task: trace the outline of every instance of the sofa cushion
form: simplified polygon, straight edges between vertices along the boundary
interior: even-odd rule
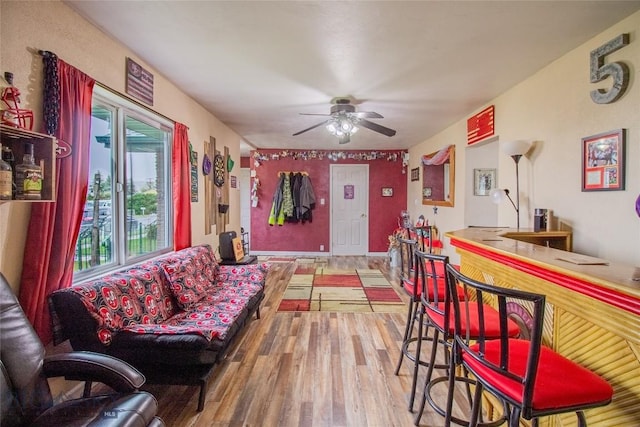
[[[212,255],[211,249],[209,245],[201,245],[182,250],[163,257],[158,261],[161,265],[166,274],[170,289],[176,299],[177,304],[184,310],[188,310],[201,300],[211,288],[215,286],[215,279],[218,267]]]
[[[143,317],[143,309],[136,295],[132,294],[131,288],[124,283],[117,274],[102,277],[95,280],[77,285],[64,290],[78,295],[87,310],[97,323],[97,337],[104,344],[110,344],[112,336],[111,332],[121,329],[127,325],[140,323]]]
[[[144,262],[114,275],[124,280],[123,285],[130,286],[133,292],[137,297],[145,313],[141,323],[160,323],[174,315],[178,309],[163,270],[161,266],[154,262]]]

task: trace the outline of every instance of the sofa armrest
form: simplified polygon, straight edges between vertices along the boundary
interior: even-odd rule
[[[68,380],[101,382],[118,392],[131,392],[139,389],[147,379],[137,369],[125,362],[112,356],[92,352],[78,351],[49,356],[44,359],[43,371],[46,377],[64,377]]]

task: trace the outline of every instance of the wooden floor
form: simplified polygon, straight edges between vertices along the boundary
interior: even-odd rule
[[[252,320],[224,362],[217,367],[209,385],[204,411],[196,412],[198,388],[182,386],[146,386],[159,400],[159,414],[168,426],[381,426],[412,426],[414,415],[408,411],[408,397],[411,384],[412,363],[406,360],[398,376],[393,373],[399,356],[406,314],[294,312],[276,312],[287,283],[295,268],[294,262],[273,262],[266,284],[266,296],[261,307],[261,318]],[[352,257],[332,257],[318,260],[333,268],[379,268],[394,285],[398,284],[396,268],[390,270],[386,258]],[[442,426],[442,418],[427,405],[420,426]],[[443,382],[442,395],[446,392]]]

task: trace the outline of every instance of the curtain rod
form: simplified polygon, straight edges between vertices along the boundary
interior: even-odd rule
[[[175,124],[176,122],[175,120],[170,118],[163,114],[156,111],[144,104],[134,99],[129,96],[122,93],[102,83],[95,79],[95,84],[108,91],[116,95],[121,96],[126,98],[130,101],[138,106],[171,122]],[[50,51],[42,50],[38,50],[38,54],[44,57],[51,56],[57,57],[57,55]]]

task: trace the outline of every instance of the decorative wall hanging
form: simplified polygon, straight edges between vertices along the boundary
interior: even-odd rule
[[[149,105],[153,105],[153,91],[154,79],[153,74],[143,68],[130,58],[126,58],[126,81],[125,92],[136,99]]]
[[[362,152],[333,151],[317,150],[283,150],[282,152],[269,154],[262,154],[256,150],[253,155],[254,163],[256,167],[260,166],[262,162],[273,160],[275,161],[284,158],[291,158],[295,160],[323,160],[326,158],[333,161],[346,160],[371,161],[378,160],[394,161],[403,160],[403,155],[407,153],[402,151],[394,152],[387,151],[383,152],[378,151]]]
[[[198,160],[197,162],[198,153],[194,151],[191,151],[191,202],[198,202]]]
[[[393,195],[393,188],[391,187],[383,187],[382,190],[382,197],[392,197]]]
[[[467,120],[467,134],[468,146],[488,137],[494,135],[494,130],[495,126],[494,121],[495,117],[493,104]]]
[[[412,169],[411,170],[411,181],[418,181],[419,179],[419,172],[420,168],[414,168]]]
[[[212,163],[207,153],[205,153],[203,157],[203,163],[202,165],[203,173],[205,176],[210,174],[212,169]]]
[[[602,104],[612,103],[618,100],[627,91],[629,80],[629,66],[620,61],[612,62],[605,64],[604,57],[620,49],[629,44],[629,34],[620,34],[620,35],[594,50],[590,54],[590,79],[591,83],[601,82],[611,76],[611,86],[608,90],[601,89],[597,89],[590,92],[591,98],[595,103]]]
[[[619,129],[584,138],[582,138],[582,191],[593,191],[624,190],[625,184],[625,129]]]
[[[213,169],[214,173],[214,183],[217,187],[221,187],[225,181],[225,166],[223,156],[218,153],[214,158],[214,165]]]

